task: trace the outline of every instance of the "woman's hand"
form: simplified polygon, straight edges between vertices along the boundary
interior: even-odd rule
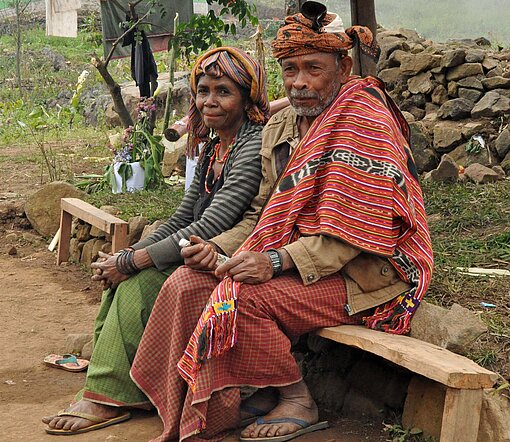
[[[184,260],[184,264],[193,269],[198,270],[207,270],[211,271],[215,269],[218,253],[214,250],[214,246],[197,236],[191,235],[189,239],[192,245],[181,248],[181,255]]]
[[[219,277],[230,276],[235,281],[253,284],[263,283],[271,279],[273,275],[273,268],[269,257],[266,253],[262,253],[247,251],[243,251],[231,258],[225,263],[221,265],[216,269],[215,274]]]
[[[130,275],[123,274],[117,271],[116,264],[118,254],[110,255],[99,251],[99,259],[95,262],[91,264],[91,268],[95,270],[95,274],[92,276],[92,280],[101,282],[103,289],[114,288],[121,282],[128,279]]]

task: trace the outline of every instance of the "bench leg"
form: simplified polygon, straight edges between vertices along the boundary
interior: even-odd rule
[[[60,232],[60,237],[58,250],[57,257],[57,265],[59,265],[63,262],[67,262],[69,259],[69,254],[71,234],[72,216],[71,214],[63,210],[61,211]]]
[[[118,224],[113,226],[114,230],[112,237],[112,252],[115,253],[122,249],[127,247],[128,224]]]
[[[452,388],[447,388],[442,419],[440,442],[477,442],[481,411],[483,390],[482,389],[472,390],[464,390]]]

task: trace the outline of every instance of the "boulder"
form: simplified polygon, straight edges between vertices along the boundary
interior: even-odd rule
[[[63,353],[69,353],[74,354],[81,355],[82,351],[84,345],[92,340],[92,335],[83,333],[81,334],[69,334],[66,338],[64,346]]]
[[[151,224],[147,224],[144,228],[141,235],[140,240],[142,240],[156,231],[165,221],[163,220],[158,220]]]
[[[42,236],[50,236],[55,234],[59,227],[60,223],[60,200],[65,197],[84,198],[86,193],[65,182],[56,181],[45,185],[29,197],[25,205],[25,213],[33,228]]]
[[[479,49],[470,49],[466,52],[465,61],[468,63],[482,63],[485,57],[486,51]]]
[[[506,78],[501,76],[495,76],[490,78],[486,78],[481,81],[485,89],[489,90],[500,89],[498,88],[505,89],[509,89],[510,87],[510,78]]]
[[[431,93],[434,87],[432,80],[432,74],[429,72],[423,72],[411,78],[408,81],[408,90],[413,94],[427,94]]]
[[[449,96],[453,98],[456,98],[458,93],[458,87],[459,89],[458,83],[454,82],[449,82],[447,86],[448,97]]]
[[[510,112],[510,99],[494,91],[490,91],[484,95],[472,109],[471,114],[472,118],[489,117],[489,118],[502,115]]]
[[[497,138],[495,142],[495,147],[499,157],[503,159],[507,154],[510,150],[510,129],[508,128],[507,128],[501,132]]]
[[[461,98],[465,99],[473,103],[475,103],[483,96],[483,92],[478,90],[466,88],[463,88],[459,87],[458,92],[458,97]]]
[[[445,68],[451,68],[459,65],[465,62],[465,58],[466,52],[462,49],[455,49],[453,50],[446,51],[441,60],[441,66]]]
[[[171,142],[163,138],[163,144],[165,147],[165,149],[162,167],[163,176],[167,177],[171,176],[178,163],[181,156],[185,154],[187,141],[187,134],[175,142]]]
[[[484,132],[486,127],[486,122],[484,121],[469,121],[462,126],[462,133],[465,138],[468,139],[472,136]]]
[[[498,181],[501,179],[499,174],[495,171],[490,168],[478,163],[475,163],[468,166],[465,170],[465,176],[474,182],[478,184],[484,184]]]
[[[433,91],[431,97],[432,103],[439,105],[439,106],[445,103],[448,99],[448,93],[446,89],[443,85],[437,85]]]
[[[473,77],[468,77],[460,79],[457,83],[459,87],[466,88],[475,89],[480,91],[484,91],[484,87],[481,80],[477,77]]]
[[[475,76],[484,73],[482,65],[479,63],[465,63],[458,66],[448,69],[446,76],[448,81],[454,81],[459,80],[466,77]]]
[[[463,139],[462,135],[462,131],[460,127],[456,124],[449,122],[440,122],[435,125],[433,134],[434,140],[433,145],[435,150],[439,152],[447,152],[453,150],[453,148],[461,143]]]
[[[441,62],[441,56],[424,53],[423,52],[418,54],[414,55],[409,54],[402,58],[400,69],[403,74],[411,75],[415,75],[423,71],[426,71],[439,66]]]
[[[419,122],[410,123],[411,135],[411,148],[418,173],[421,173],[429,171],[437,167],[438,162],[437,157],[431,146],[432,145],[430,137],[423,124]]]
[[[492,389],[488,389],[484,391],[480,421],[480,425],[477,442],[510,442],[510,421],[508,418],[510,415],[510,402],[508,398]]]
[[[468,152],[466,149],[467,143],[459,146],[455,149],[449,153],[449,154],[456,164],[465,167],[469,166],[472,164],[478,163],[488,167],[496,163],[496,160],[487,148],[481,148],[478,153]]]
[[[389,89],[393,89],[399,81],[404,80],[401,73],[400,68],[396,67],[394,68],[385,69],[379,72],[379,78],[387,85]]]
[[[451,157],[447,154],[442,156],[442,157],[438,167],[436,169],[426,173],[424,177],[424,181],[443,182],[456,182],[459,178],[459,168]]]
[[[142,216],[131,217],[128,221],[129,225],[129,231],[127,240],[129,245],[133,245],[134,243],[138,242],[146,225],[148,224],[148,220]]]
[[[468,118],[472,113],[474,103],[464,98],[457,98],[445,102],[441,107],[438,112],[438,117],[444,119],[459,120],[464,118]]]
[[[487,327],[475,313],[457,304],[453,304],[451,308],[448,309],[422,301],[412,320],[410,336],[437,345],[459,354],[465,355],[469,353],[472,344],[479,336],[488,331]]]
[[[489,57],[485,57],[482,63],[482,65],[486,71],[490,71],[498,66],[499,64],[498,60],[494,59],[496,58]]]

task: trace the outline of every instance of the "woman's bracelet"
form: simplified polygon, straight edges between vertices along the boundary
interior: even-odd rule
[[[116,270],[120,273],[126,275],[131,275],[140,271],[141,269],[135,264],[134,259],[134,255],[135,251],[132,249],[124,249],[119,252],[116,261]]]

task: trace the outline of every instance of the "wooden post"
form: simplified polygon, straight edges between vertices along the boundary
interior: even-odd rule
[[[72,228],[72,215],[64,210],[62,208],[61,212],[60,231],[60,237],[57,255],[57,265],[59,265],[63,262],[67,262],[69,258],[70,252],[71,226]]]
[[[350,0],[351,10],[351,19],[352,25],[360,25],[368,27],[376,38],[377,25],[374,0]],[[371,75],[376,75],[376,65],[375,61],[366,55],[361,53],[359,46],[357,46],[352,50],[353,62],[353,74],[364,76]]]
[[[464,390],[452,388],[448,388],[446,392],[440,439],[440,442],[476,442],[478,439],[478,434],[482,402],[483,389],[469,390]]]

